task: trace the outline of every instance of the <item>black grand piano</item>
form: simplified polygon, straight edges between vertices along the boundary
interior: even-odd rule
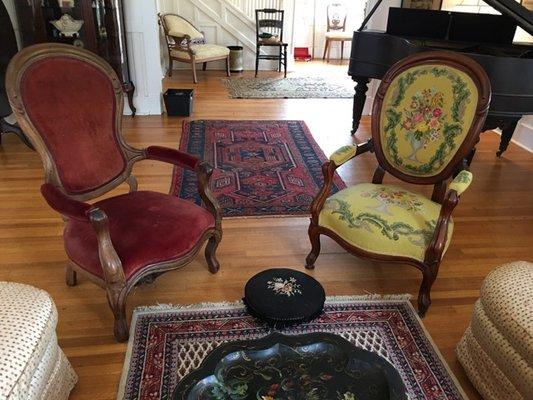
[[[498,157],[506,150],[519,120],[524,115],[533,114],[533,43],[512,43],[518,25],[528,33],[533,34],[533,13],[514,0],[484,0],[503,15],[466,13],[434,10],[425,10],[401,8],[390,8],[386,32],[365,29],[367,24],[383,0],[379,0],[371,10],[358,31],[354,32],[348,73],[356,83],[354,99],[352,135],[357,131],[363,108],[370,78],[381,79],[389,68],[397,61],[411,54],[431,50],[448,50],[464,53],[478,62],[486,71],[491,81],[492,91],[492,99],[484,130],[500,127],[502,131],[501,143],[497,153]]]

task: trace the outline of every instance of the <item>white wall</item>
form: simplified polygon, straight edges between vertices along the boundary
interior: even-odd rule
[[[136,87],[134,98],[134,104],[139,115],[146,115],[161,114],[162,110],[161,104],[162,76],[160,60],[160,50],[157,20],[156,0],[124,0],[124,10],[126,30],[126,36],[131,77]],[[126,102],[125,113],[130,112]]]

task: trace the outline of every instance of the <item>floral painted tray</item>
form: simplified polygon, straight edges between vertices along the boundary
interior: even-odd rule
[[[399,374],[392,364],[377,354],[358,348],[339,336],[327,333],[317,333],[295,336],[290,336],[274,333],[261,339],[227,343],[220,346],[209,354],[198,369],[185,377],[178,385],[173,394],[173,400],[325,400],[407,400],[406,390]]]

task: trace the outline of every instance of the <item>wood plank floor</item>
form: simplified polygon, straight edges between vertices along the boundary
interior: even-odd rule
[[[60,217],[46,205],[38,190],[44,178],[39,156],[25,147],[12,135],[5,135],[0,151],[0,280],[17,281],[37,286],[51,293],[59,311],[58,340],[79,375],[79,382],[72,394],[71,399],[114,399],[120,377],[126,345],[115,343],[112,334],[112,316],[107,306],[104,291],[80,277],[78,286],[69,289],[64,282],[65,255],[61,238],[62,224]],[[454,348],[466,327],[483,278],[497,265],[515,260],[533,259],[533,155],[512,144],[501,160],[494,156],[500,139],[494,132],[483,133],[472,167],[474,182],[462,198],[455,212],[455,234],[433,289],[433,303],[424,322],[433,339],[468,394],[474,399],[480,398],[467,380],[454,355]],[[223,222],[224,236],[218,254],[222,267],[217,275],[208,274],[204,259],[199,258],[186,268],[163,275],[152,284],[139,287],[130,295],[129,308],[158,303],[189,303],[207,301],[235,300],[241,298],[244,284],[253,274],[270,267],[289,266],[303,271],[304,258],[309,249],[306,218],[227,219]],[[190,84],[190,72],[181,71],[165,83],[166,87],[195,88],[195,119],[299,119],[305,121],[325,153],[329,154],[339,146],[353,141],[349,133],[351,120],[351,99],[264,100],[229,100],[220,82],[222,71],[199,72],[199,84]],[[324,239],[322,254],[312,275],[321,281],[329,295],[377,293],[410,293],[416,296],[422,275],[412,267],[369,262],[348,255],[330,240]],[[154,144],[177,147],[183,119],[154,116],[124,117],[124,133],[128,142],[138,147]],[[168,191],[171,167],[152,161],[142,161],[134,169],[142,189]],[[340,168],[340,173],[347,183],[368,182],[377,163],[370,153]],[[363,119],[358,139],[369,137],[369,120]]]

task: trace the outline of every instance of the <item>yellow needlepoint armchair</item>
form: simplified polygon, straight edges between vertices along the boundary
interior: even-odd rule
[[[490,100],[490,83],[486,74],[480,66],[468,57],[448,52],[427,52],[408,57],[394,65],[383,78],[373,106],[372,121],[372,138],[363,144],[340,147],[322,167],[325,183],[311,206],[311,219],[309,234],[312,248],[306,260],[306,268],[313,268],[320,251],[320,234],[327,235],[351,253],[368,259],[410,264],[423,271],[423,278],[418,297],[419,314],[424,315],[430,304],[430,289],[436,278],[441,260],[450,242],[453,230],[452,212],[458,202],[459,197],[469,186],[474,176],[467,169],[487,113]],[[335,170],[348,161],[367,151],[374,151],[379,164],[371,183],[361,183],[330,195]],[[390,184],[383,184],[385,171],[407,183],[435,185],[431,199],[415,192]],[[455,174],[454,178],[446,192],[446,183]]]
[[[226,72],[228,77],[230,76],[229,61],[229,50],[227,47],[213,44],[207,44],[203,33],[197,29],[194,25],[184,18],[176,14],[167,13],[165,14],[158,14],[159,24],[163,29],[167,45],[169,60],[168,76],[172,76],[173,62],[174,60],[191,64],[193,75],[193,82],[197,83],[196,63],[203,63],[203,70],[207,69],[207,61],[226,60]]]

